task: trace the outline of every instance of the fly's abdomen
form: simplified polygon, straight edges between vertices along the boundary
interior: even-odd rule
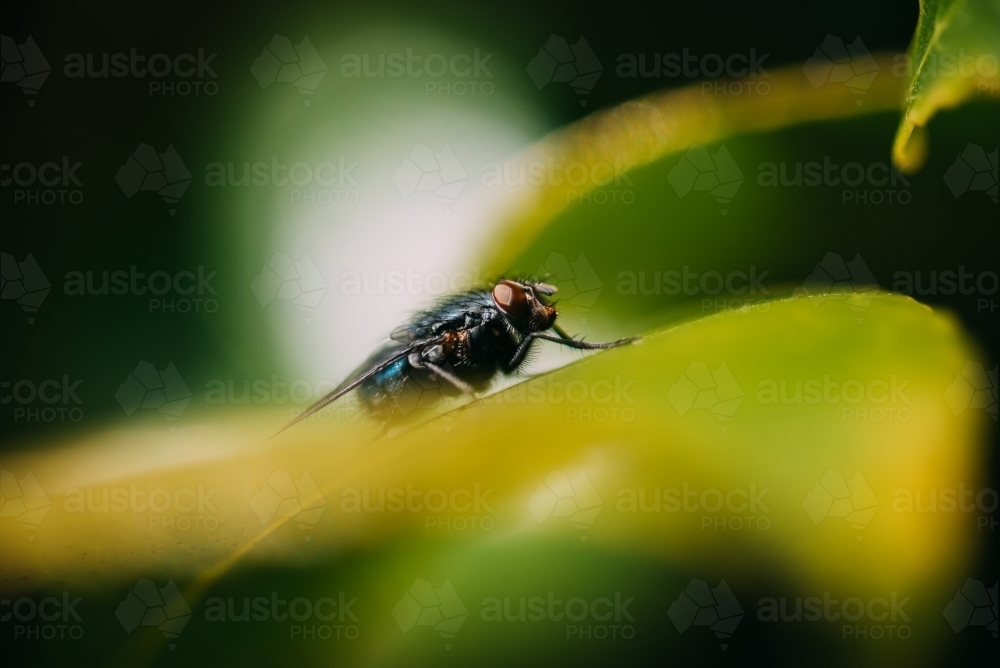
[[[373,415],[385,418],[405,417],[416,410],[431,407],[438,403],[451,387],[444,387],[441,380],[426,368],[413,368],[405,358],[397,361],[359,386],[358,390],[359,398],[367,410]]]
[[[360,385],[357,390],[359,399],[369,411],[376,415],[391,412],[398,396],[406,383],[411,368],[407,360],[403,358],[395,362]]]

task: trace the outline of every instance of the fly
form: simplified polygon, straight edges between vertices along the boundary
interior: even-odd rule
[[[545,283],[503,278],[490,289],[478,289],[454,295],[417,314],[407,323],[394,330],[390,336],[391,342],[376,351],[338,387],[283,427],[278,433],[305,419],[356,388],[361,402],[369,413],[384,418],[383,429],[398,408],[405,393],[439,385],[444,394],[477,396],[497,374],[512,375],[522,368],[533,342],[542,340],[581,350],[610,349],[635,341],[636,336],[603,343],[589,343],[573,338],[556,324],[557,308],[548,298],[556,293],[556,287]]]

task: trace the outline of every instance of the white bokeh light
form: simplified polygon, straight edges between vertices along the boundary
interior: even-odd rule
[[[307,253],[328,286],[320,302],[303,319],[289,302],[264,314],[285,353],[289,372],[300,378],[340,378],[362,362],[409,314],[458,289],[493,278],[477,265],[477,254],[500,222],[502,209],[516,193],[503,193],[479,183],[484,162],[503,162],[536,138],[542,123],[531,114],[531,103],[516,99],[497,81],[489,100],[425,94],[422,83],[405,80],[352,80],[346,95],[356,92],[349,109],[340,109],[325,123],[312,122],[291,154],[322,156],[323,161],[342,156],[349,163],[356,162],[357,203],[288,205],[288,192],[275,190],[269,248],[298,261]],[[422,52],[455,53],[464,47],[423,36]],[[336,63],[330,63],[330,85],[336,84]],[[387,45],[389,52],[406,49],[398,45]]]

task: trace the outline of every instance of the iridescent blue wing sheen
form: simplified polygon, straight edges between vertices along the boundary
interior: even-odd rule
[[[357,387],[388,370],[394,370],[394,366],[406,365],[408,355],[420,348],[422,344],[388,346],[379,350],[337,387],[322,399],[313,404],[310,408],[289,422],[273,435],[278,434],[315,413]]]

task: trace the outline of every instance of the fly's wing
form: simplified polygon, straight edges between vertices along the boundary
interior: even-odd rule
[[[329,405],[373,376],[384,370],[399,360],[406,357],[424,342],[417,342],[401,349],[396,347],[396,352],[388,352],[392,349],[381,351],[371,358],[327,395],[301,414],[290,421],[271,437],[272,438]]]
[[[398,345],[391,345],[378,351],[340,385],[329,394],[284,426],[276,435],[315,413],[357,387],[370,378],[411,353],[438,343],[443,332],[479,326],[493,316],[490,293],[476,290],[446,298],[432,308],[417,314],[410,322],[394,329],[389,338]]]
[[[406,324],[398,327],[392,331],[389,338],[393,341],[401,343],[411,343],[419,337],[419,331],[411,324]]]
[[[449,313],[427,312],[421,314],[413,321],[398,327],[389,335],[391,340],[399,343],[410,344],[420,340],[435,336],[443,331],[458,329],[461,325],[460,319]]]

